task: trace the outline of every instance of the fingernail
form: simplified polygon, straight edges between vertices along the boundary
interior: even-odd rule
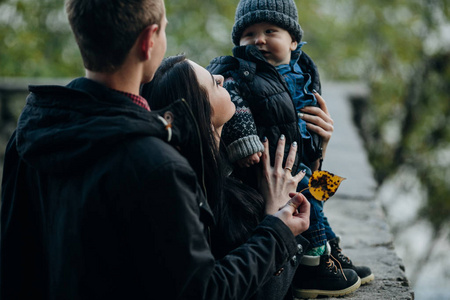
[[[312,91],[313,93],[317,93],[317,92],[314,88]]]
[[[297,147],[297,142],[295,140],[292,144],[293,147]]]
[[[304,115],[303,113],[299,112],[298,115],[299,118],[302,119]]]
[[[304,169],[300,172],[305,173],[306,173],[306,169]]]
[[[280,140],[284,140],[285,139],[285,135],[283,133],[280,137]]]
[[[265,135],[262,140],[262,142],[266,142],[267,141],[267,137]]]

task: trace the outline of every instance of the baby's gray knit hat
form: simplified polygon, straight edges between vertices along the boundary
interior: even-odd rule
[[[235,13],[235,23],[232,30],[232,40],[235,45],[238,46],[243,32],[246,28],[254,24],[264,22],[276,25],[286,30],[295,38],[297,42],[300,42],[302,37],[302,30],[298,22],[298,14],[296,6],[293,0],[240,0]]]

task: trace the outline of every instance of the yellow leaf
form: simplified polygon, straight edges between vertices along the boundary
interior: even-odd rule
[[[308,186],[310,192],[314,197],[316,199],[320,201],[325,201],[335,194],[342,181],[346,179],[346,178],[341,177],[329,172],[325,171],[315,171],[310,178]]]

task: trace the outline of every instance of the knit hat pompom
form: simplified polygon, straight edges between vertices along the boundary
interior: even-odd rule
[[[235,13],[235,23],[232,30],[232,41],[238,47],[243,31],[251,25],[258,23],[270,23],[280,27],[286,30],[294,37],[297,42],[300,42],[302,37],[302,30],[298,22],[298,14],[296,6],[293,0],[240,0]]]

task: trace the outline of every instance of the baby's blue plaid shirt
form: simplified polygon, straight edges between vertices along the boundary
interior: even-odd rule
[[[309,89],[311,84],[311,78],[309,74],[303,72],[297,62],[302,52],[301,47],[307,42],[301,42],[298,46],[291,54],[291,60],[289,64],[280,65],[276,67],[280,74],[284,77],[294,102],[295,108],[297,113],[300,113],[300,109],[306,106],[316,106],[318,105],[314,95]],[[308,139],[311,137],[306,128],[306,122],[299,118],[298,119],[299,127],[303,138]]]

